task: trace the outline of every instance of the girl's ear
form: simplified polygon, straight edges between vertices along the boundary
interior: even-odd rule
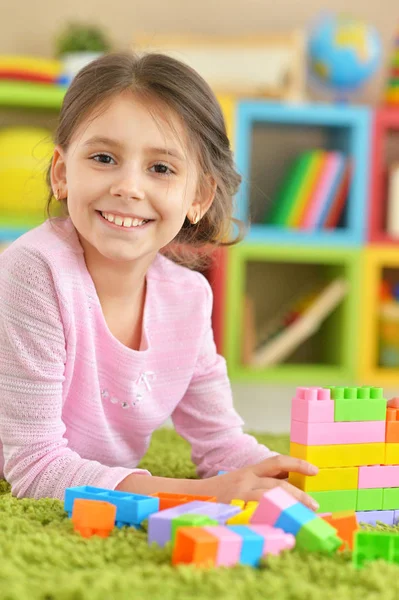
[[[68,194],[67,189],[66,171],[65,152],[60,146],[56,146],[54,150],[51,168],[51,184],[54,196],[59,200],[66,198]]]
[[[198,192],[196,197],[191,206],[187,214],[187,217],[192,224],[195,224],[199,222],[209,209],[213,202],[215,197],[217,188],[217,184],[215,180],[209,176],[204,184]]]

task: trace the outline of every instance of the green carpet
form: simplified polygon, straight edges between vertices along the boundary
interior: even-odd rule
[[[149,600],[195,600],[224,599],[228,600],[261,599],[335,600],[378,599],[389,600],[399,598],[399,570],[397,566],[378,561],[359,571],[353,569],[349,553],[328,557],[295,550],[282,556],[270,558],[258,569],[240,566],[230,569],[223,568],[206,570],[185,566],[176,568],[170,565],[171,549],[148,548],[145,533],[126,528],[122,530],[115,529],[108,539],[94,537],[87,540],[74,533],[70,521],[64,513],[61,502],[53,500],[17,500],[11,497],[8,484],[0,481],[0,600],[76,600],[91,599],[112,600],[138,598]],[[172,431],[162,430],[155,435],[149,452],[142,464],[154,474],[187,477],[194,477],[194,469],[190,461],[188,445]],[[282,452],[287,452],[289,439],[282,437],[256,436],[263,442]]]

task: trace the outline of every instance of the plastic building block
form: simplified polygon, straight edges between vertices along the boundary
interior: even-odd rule
[[[148,544],[155,542],[162,547],[171,539],[171,527],[173,519],[181,515],[189,513],[202,513],[201,509],[204,504],[204,502],[194,501],[189,503],[178,506],[155,513],[150,516],[148,522]]]
[[[115,525],[119,527],[126,525],[139,526],[141,522],[159,510],[159,499],[143,495],[110,490],[91,486],[78,486],[65,489],[64,508],[68,515],[72,515],[73,504],[76,498],[83,498],[93,500],[101,500],[109,502],[115,505],[117,509]]]
[[[250,528],[258,534],[263,536],[265,540],[263,550],[263,557],[269,554],[274,555],[279,555],[282,551],[292,549],[296,544],[295,538],[292,534],[286,533],[282,530],[268,525],[250,525]]]
[[[331,387],[331,396],[334,401],[335,410],[334,413],[334,422],[384,421],[385,421],[387,404],[383,396],[383,392],[382,388],[371,387]]]
[[[394,510],[398,509],[399,505],[399,488],[385,488],[383,491],[383,499],[382,510]]]
[[[275,524],[275,528],[282,529],[286,533],[290,533],[296,536],[301,527],[311,520],[315,518],[315,513],[299,502],[298,503],[284,510],[280,515]]]
[[[399,520],[399,510],[395,510],[394,513],[394,525],[398,524]]]
[[[394,465],[399,464],[399,443],[386,443],[385,446],[385,457],[384,464],[389,465]]]
[[[358,489],[358,479],[359,467],[339,467],[337,468],[321,468],[316,476],[309,476],[293,472],[289,474],[289,482],[304,491],[324,491],[341,490]]]
[[[243,545],[243,537],[224,526],[206,526],[202,529],[218,539],[218,547],[215,564],[218,566],[233,566],[239,563],[242,545]]]
[[[359,488],[382,488],[399,487],[399,466],[390,466],[385,465],[381,466],[369,466],[359,467]]]
[[[322,388],[313,387],[309,388],[299,387],[296,391],[296,396],[292,399],[291,418],[294,420],[303,422],[334,423],[334,403],[330,398],[330,390]]]
[[[296,457],[304,459],[321,468],[330,467],[344,467],[370,465],[385,464],[385,453],[387,444],[383,443],[365,444],[350,444],[319,446],[308,446],[291,442],[290,449],[290,455]]]
[[[254,501],[249,501],[243,510],[227,520],[226,525],[248,525],[253,515],[259,504],[258,502]]]
[[[173,549],[172,558],[172,564],[176,565],[181,563],[190,564],[194,564],[198,566],[213,566],[216,564],[219,542],[217,537],[200,527],[180,527],[177,532],[175,545]]]
[[[336,528],[332,526],[321,518],[317,517],[306,523],[299,531],[296,537],[296,547],[310,551],[314,551],[330,553],[335,552],[342,544],[342,540],[338,537]]]
[[[246,504],[244,500],[236,499],[232,499],[230,503],[231,505],[236,506],[238,506],[242,511],[245,507],[245,503]]]
[[[227,473],[230,471],[219,470],[221,471],[218,471],[217,475],[222,475]]]
[[[264,537],[253,530],[248,526],[242,525],[229,525],[228,528],[242,537],[243,542],[242,544],[239,562],[244,565],[257,566],[263,554],[264,541]]]
[[[366,531],[358,531],[355,536],[354,550],[352,556],[353,564],[360,569],[366,562],[380,559],[397,564],[399,563],[399,537],[396,532]]]
[[[388,443],[399,443],[399,420],[387,420],[386,425],[386,436],[385,441]],[[395,413],[399,413],[399,411],[395,409]],[[387,411],[391,410],[393,409],[387,409],[389,410]]]
[[[229,504],[227,504],[212,502],[202,502],[201,504],[200,510],[197,511],[198,514],[205,515],[215,520],[220,524],[225,524],[229,519],[235,515],[240,512],[240,507]]]
[[[150,495],[159,499],[159,510],[161,511],[167,509],[197,500],[205,502],[216,502],[216,497],[204,496],[195,496],[191,495],[168,493],[158,492]]]
[[[295,443],[314,446],[319,445],[361,444],[381,442],[385,442],[385,421],[344,422],[326,423],[305,423],[291,420],[291,441]]]
[[[212,519],[207,516],[191,513],[185,513],[187,514],[180,515],[172,519],[171,530],[171,535],[172,545],[175,543],[176,533],[179,527],[203,527],[207,525],[218,525],[217,521]]]
[[[78,498],[74,501],[72,513],[72,521],[74,526],[74,530],[80,533],[83,537],[87,538],[93,535],[97,535],[101,537],[108,537],[114,527],[116,514],[117,509],[115,505],[108,502],[96,500],[90,500]]]
[[[378,510],[382,510],[383,506],[383,488],[370,488],[368,489],[359,489],[357,497],[356,511]]]
[[[341,551],[348,549],[353,551],[354,541],[354,533],[360,529],[357,518],[356,512],[352,511],[340,513],[335,513],[329,516],[324,516],[323,519],[337,530],[338,537],[342,539],[343,543],[339,549]]]
[[[375,526],[379,522],[386,524],[391,526],[395,524],[395,519],[394,515],[395,511],[386,511],[379,510],[375,511],[357,511],[357,518],[360,523],[370,524]]]
[[[318,512],[324,513],[327,512],[338,512],[352,510],[356,510],[357,498],[358,490],[334,490],[332,491],[309,492],[309,495],[317,501],[319,505]]]
[[[284,511],[294,505],[298,502],[295,498],[281,487],[278,486],[264,493],[255,512],[250,520],[251,524],[264,524],[274,526],[280,515]]]

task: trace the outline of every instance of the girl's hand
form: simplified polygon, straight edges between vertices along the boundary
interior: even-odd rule
[[[289,472],[296,472],[305,475],[317,475],[318,468],[303,460],[283,455],[278,455],[266,459],[259,463],[251,466],[242,468],[232,472],[202,480],[204,494],[217,497],[218,502],[229,503],[233,499],[241,499],[245,501],[259,501],[265,491],[277,486],[281,486],[297,499],[311,509],[315,511],[318,507],[318,503],[305,493],[289,483],[285,480]]]

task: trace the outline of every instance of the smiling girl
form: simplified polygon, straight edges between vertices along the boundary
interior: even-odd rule
[[[19,238],[0,257],[0,468],[16,496],[63,498],[66,487],[90,485],[138,493],[173,492],[214,496],[227,503],[233,498],[256,501],[267,488],[282,484],[298,498],[315,509],[312,499],[283,480],[289,470],[312,475],[318,470],[301,460],[275,454],[242,430],[243,422],[234,409],[224,359],[216,353],[211,326],[212,298],[210,286],[202,275],[184,265],[193,266],[193,250],[224,244],[232,224],[232,199],[241,181],[234,167],[221,109],[211,89],[197,73],[184,64],[164,55],[120,53],[98,58],[79,73],[66,93],[55,138],[55,149],[48,176],[52,195],[64,206],[65,217],[53,218]],[[155,477],[136,467],[148,449],[152,433],[171,417],[178,433],[189,442],[200,479],[190,480]],[[216,477],[219,470],[230,472]]]

